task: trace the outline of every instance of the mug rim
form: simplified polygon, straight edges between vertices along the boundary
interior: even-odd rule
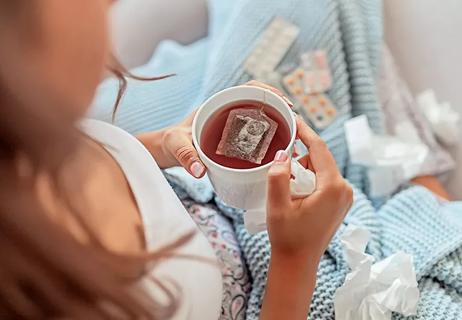
[[[291,108],[284,99],[272,91],[268,89],[260,87],[248,85],[240,85],[227,88],[216,93],[203,102],[196,112],[192,125],[192,134],[193,142],[198,153],[203,157],[209,162],[220,169],[225,170],[230,172],[241,173],[251,173],[260,171],[264,170],[268,168],[273,164],[274,160],[271,161],[264,165],[253,168],[244,169],[232,168],[224,166],[216,162],[209,158],[201,148],[200,144],[197,138],[196,129],[198,116],[209,103],[213,99],[217,96],[227,92],[236,90],[244,88],[248,88],[253,89],[259,91],[263,91],[270,94],[282,103],[289,111],[292,123],[293,131],[288,145],[285,150],[287,153],[291,149],[295,142],[296,136],[296,122],[293,110]],[[240,101],[237,99],[234,101],[228,102],[230,103]],[[277,108],[273,106],[273,108]]]

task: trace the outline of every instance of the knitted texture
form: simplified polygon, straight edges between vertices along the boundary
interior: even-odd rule
[[[351,223],[369,230],[372,236],[366,251],[380,260],[400,250],[413,255],[421,297],[418,307],[418,315],[408,319],[462,319],[462,238],[462,204],[457,208],[436,199],[431,192],[421,187],[413,187],[403,191],[388,201],[377,211],[361,191],[355,189],[354,204],[339,231],[330,244],[319,265],[317,276],[317,285],[313,296],[310,313],[310,319],[334,319],[333,297],[337,288],[343,284],[346,275],[349,271],[343,256],[343,251],[339,237],[347,224]],[[238,240],[241,244],[253,280],[252,291],[247,311],[247,319],[258,319],[264,292],[270,254],[270,245],[267,233],[263,232],[256,235],[249,235],[242,222],[242,212],[225,206],[217,200],[223,213],[233,219]],[[399,315],[395,314],[394,319],[404,319]],[[446,217],[445,212],[449,213],[452,219]]]
[[[312,49],[323,49],[327,51],[334,82],[329,94],[337,109],[338,115],[334,122],[320,134],[331,150],[342,173],[355,187],[354,204],[339,231],[330,244],[319,265],[316,288],[311,305],[310,319],[334,319],[333,295],[349,271],[343,256],[343,251],[339,238],[345,226],[350,223],[368,229],[372,236],[366,252],[381,260],[399,250],[413,255],[421,293],[417,316],[410,319],[462,319],[462,205],[442,203],[423,187],[412,187],[401,192],[383,203],[379,208],[367,198],[367,183],[363,168],[350,164],[343,129],[344,122],[355,115],[366,114],[374,131],[379,133],[384,131],[383,119],[376,92],[376,80],[382,40],[382,9],[380,0],[209,0],[210,29],[208,38],[188,47],[182,47],[171,42],[162,44],[148,66],[134,71],[143,74],[152,75],[176,72],[177,77],[154,83],[130,82],[130,88],[120,110],[116,124],[133,133],[161,128],[181,120],[207,97],[224,88],[250,80],[243,70],[243,63],[255,44],[261,33],[275,16],[280,16],[300,27],[301,33],[279,68],[295,63],[302,52]],[[247,319],[258,319],[265,288],[270,252],[270,245],[266,231],[252,236],[245,229],[241,212],[225,206],[217,199],[217,205],[232,221],[252,278],[252,289],[247,310]],[[109,80],[100,89],[92,114],[109,121],[114,83]],[[398,315],[393,316],[397,319],[403,319]]]

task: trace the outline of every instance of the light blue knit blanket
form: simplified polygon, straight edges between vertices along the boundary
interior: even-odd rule
[[[150,63],[136,72],[146,75],[176,73],[176,77],[156,83],[131,83],[118,115],[117,125],[133,133],[161,128],[181,120],[207,97],[221,89],[250,80],[243,70],[243,63],[262,31],[275,16],[281,16],[302,28],[300,36],[281,65],[296,62],[300,54],[309,49],[327,49],[335,83],[329,94],[336,106],[339,114],[335,122],[320,134],[329,146],[336,159],[339,168],[355,187],[355,201],[343,225],[331,243],[320,264],[316,290],[312,302],[310,319],[334,319],[333,297],[337,288],[341,286],[348,271],[339,238],[344,226],[351,223],[368,229],[373,235],[366,252],[381,260],[399,250],[413,255],[421,293],[417,319],[462,319],[462,203],[442,203],[423,187],[411,187],[390,198],[380,208],[367,198],[367,182],[362,168],[349,164],[343,129],[344,122],[355,115],[366,114],[373,129],[382,132],[382,115],[377,100],[375,78],[382,39],[382,9],[380,0],[210,0],[210,29],[208,38],[186,47],[170,42],[164,42],[157,51]],[[247,319],[258,319],[265,286],[270,250],[267,232],[251,236],[243,226],[242,213],[225,206],[217,200],[224,214],[232,219],[253,280],[253,286],[247,309]],[[115,91],[114,81],[110,80],[101,86],[92,115],[110,121],[111,105]],[[201,202],[210,201],[211,193],[207,184],[189,183],[176,173],[172,182]]]

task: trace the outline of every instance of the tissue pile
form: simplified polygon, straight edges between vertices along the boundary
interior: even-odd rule
[[[371,236],[369,230],[350,225],[345,230],[341,238],[344,249],[345,258],[351,271],[346,277],[344,284],[336,292],[334,298],[335,315],[337,320],[390,320],[393,311],[406,316],[416,315],[420,293],[418,289],[412,256],[400,251],[375,264],[373,256],[364,253]]]
[[[373,197],[378,197],[390,194],[397,190],[398,187],[418,175],[428,155],[429,150],[427,146],[418,140],[410,138],[411,134],[405,134],[407,138],[399,136],[381,135],[377,135],[373,133],[370,127],[366,116],[362,115],[344,122],[345,134],[348,147],[351,163],[368,167],[367,173],[370,186],[370,195]],[[403,125],[400,131],[406,131]]]
[[[457,143],[459,138],[460,116],[452,107],[448,102],[442,103],[438,103],[434,90],[426,90],[420,94],[417,98],[418,103],[438,139],[444,144],[448,146],[451,146]]]

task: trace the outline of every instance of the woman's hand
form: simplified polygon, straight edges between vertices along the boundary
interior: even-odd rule
[[[317,184],[315,192],[306,198],[293,200],[291,198],[289,183],[291,175],[290,164],[287,154],[283,151],[278,152],[268,174],[268,212],[267,218],[268,228],[273,254],[284,255],[322,255],[328,244],[344,218],[352,203],[352,189],[339,172],[334,159],[323,140],[307,125],[301,119],[297,118],[297,136],[306,146],[309,150],[309,155],[303,157],[300,161],[303,166],[315,172],[317,180]]]
[[[260,316],[262,320],[282,319],[303,320],[307,319],[309,307],[316,282],[316,275],[320,259],[328,244],[344,218],[352,203],[352,189],[339,173],[334,160],[326,145],[318,135],[302,121],[297,117],[297,135],[308,148],[311,153],[300,160],[303,165],[316,173],[317,181],[317,187],[314,193],[306,198],[294,200],[291,197],[289,182],[291,177],[290,162],[287,154],[283,151],[278,152],[268,174],[267,224],[271,246],[271,258],[269,268],[265,295]]]
[[[192,128],[191,128],[195,113],[193,111],[184,121],[177,125],[158,131],[138,135],[137,137],[144,145],[154,157],[159,167],[163,169],[176,166],[182,166],[192,175],[197,178],[201,178],[206,173],[206,168],[200,159],[192,142]],[[291,108],[293,105],[287,97],[277,89],[257,81],[250,81],[245,85],[255,86],[270,90],[284,99]]]
[[[196,150],[193,145],[192,140],[192,122],[194,118],[195,112],[192,112],[184,121],[179,124],[162,130],[139,135],[138,138],[150,152],[156,160],[156,161],[161,169],[177,166],[182,166],[192,175],[197,178],[204,176],[206,169],[199,157]]]

